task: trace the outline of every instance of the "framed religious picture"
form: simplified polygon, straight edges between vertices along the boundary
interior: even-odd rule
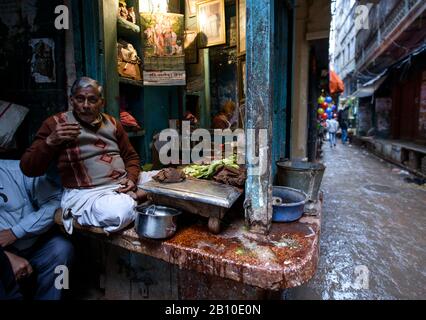
[[[227,43],[226,42],[226,30],[225,11],[224,0],[209,0],[207,1],[197,2],[197,18],[199,37],[199,47],[208,47]]]
[[[190,17],[196,16],[197,12],[197,2],[200,0],[186,0],[186,6],[189,18]]]
[[[140,13],[143,42],[144,62],[144,71],[185,71],[184,43],[184,15],[168,13]]]
[[[238,37],[237,46],[237,55],[241,55],[245,54],[246,50],[246,0],[237,0],[237,39]]]
[[[184,43],[185,59],[185,63],[190,64],[196,64],[198,61],[198,57],[197,36],[197,32],[195,31],[186,30],[184,34]]]

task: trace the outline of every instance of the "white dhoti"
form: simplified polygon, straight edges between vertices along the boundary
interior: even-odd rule
[[[65,189],[62,198],[61,204],[63,225],[67,233],[72,234],[73,230],[73,219],[76,219],[79,224],[83,226],[90,226],[103,228],[105,232],[109,233],[118,231],[126,227],[134,221],[135,217],[135,213],[134,209],[137,204],[133,198],[126,194],[121,194],[116,192],[121,186],[117,184],[87,189]],[[153,171],[149,172],[142,172],[139,177],[138,186],[151,180],[152,176],[158,173],[158,171]]]
[[[136,205],[136,201],[128,195],[115,192],[120,186],[118,185],[112,185],[110,186],[105,186],[88,189],[65,189],[62,198],[61,205],[63,213],[63,224],[66,231],[71,234],[73,230],[73,217],[81,226],[90,226],[103,228],[106,233],[118,231],[124,228],[134,221],[135,216],[134,209]]]

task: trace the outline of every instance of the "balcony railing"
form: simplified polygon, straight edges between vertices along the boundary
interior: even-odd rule
[[[385,22],[381,24],[368,44],[362,51],[360,56],[357,62],[357,69],[360,69],[366,62],[370,60],[374,52],[380,47],[384,40],[388,38],[400,24],[403,21],[416,10],[418,10],[418,7],[423,3],[424,5],[424,0],[405,0],[399,2],[392,10],[390,14],[386,17]]]

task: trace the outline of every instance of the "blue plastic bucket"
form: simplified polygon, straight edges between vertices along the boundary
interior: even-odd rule
[[[301,218],[304,212],[304,208],[306,203],[308,199],[307,195],[302,191],[286,187],[278,186],[273,186],[273,197],[282,199],[282,204],[278,205],[273,205],[273,215],[272,222],[292,222],[297,220]]]

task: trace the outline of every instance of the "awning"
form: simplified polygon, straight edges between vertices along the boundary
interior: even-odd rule
[[[345,87],[343,82],[341,79],[334,71],[330,70],[329,77],[330,94],[340,93],[344,92]]]
[[[352,95],[355,97],[360,98],[369,97],[373,95],[375,91],[374,88],[360,88]]]
[[[373,96],[375,92],[383,83],[387,78],[388,74],[387,75],[388,70],[386,69],[385,71],[376,77],[366,83],[356,91],[353,95],[354,97],[361,98]]]
[[[361,98],[373,96],[375,92],[383,83],[389,75],[390,71],[396,68],[400,68],[407,63],[410,63],[412,58],[416,56],[425,52],[426,50],[426,45],[422,45],[419,49],[415,50],[415,51],[399,61],[390,66],[386,69],[380,74],[366,83],[357,90],[353,95],[355,97]]]

